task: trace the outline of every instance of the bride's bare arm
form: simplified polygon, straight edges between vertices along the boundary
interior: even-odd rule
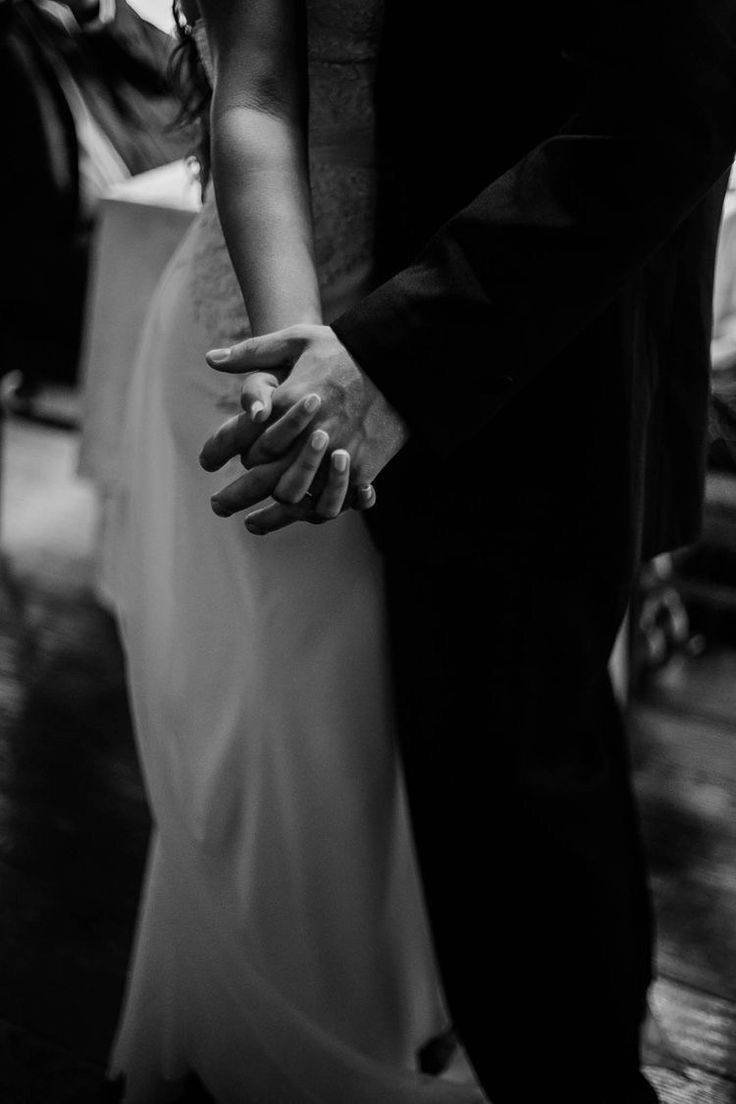
[[[214,77],[211,123],[212,143],[212,174],[223,231],[255,336],[297,324],[321,322],[321,308],[314,257],[309,187],[307,129],[307,81],[304,0],[199,0],[212,54]],[[307,400],[296,405],[290,431],[291,449],[269,469],[269,492],[290,504],[269,507],[278,513],[266,519],[270,531],[299,518],[319,523],[337,515],[346,505],[350,476],[350,456],[343,448],[329,455],[329,436],[324,431],[308,432],[320,400],[311,409]],[[221,436],[270,415],[270,393],[278,380],[258,372],[260,400],[218,431]],[[213,497],[213,509],[227,515],[229,498],[247,474]],[[375,499],[371,487],[348,500],[359,509],[369,508]]]
[[[322,319],[314,259],[309,191],[306,126],[307,112],[306,56],[303,0],[199,0],[213,57],[214,81],[212,108],[212,174],[223,231],[244,298],[254,334],[267,333],[298,322],[316,322]]]

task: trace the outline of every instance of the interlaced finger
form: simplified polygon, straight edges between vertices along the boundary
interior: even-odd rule
[[[255,535],[263,535],[280,530],[298,521],[306,521],[313,506],[312,496],[306,496],[301,503],[294,505],[275,502],[255,511],[247,516],[245,522],[246,528]]]
[[[333,452],[330,460],[328,476],[324,486],[315,502],[314,511],[318,516],[326,520],[337,517],[344,507],[349,486],[350,464],[350,454],[345,450],[341,449]]]
[[[364,511],[373,507],[376,502],[376,493],[372,484],[363,484],[355,488],[353,495],[352,508],[359,511]]]
[[[308,439],[281,477],[273,493],[274,498],[283,503],[295,505],[300,502],[308,491],[324,457],[329,440],[328,434],[323,429],[317,429],[309,435]]]
[[[272,411],[272,395],[279,382],[274,374],[270,372],[253,371],[247,374],[241,388],[241,406],[254,422],[262,423],[268,420]]]
[[[310,393],[293,404],[281,417],[265,430],[254,443],[247,462],[252,465],[281,456],[290,448],[309,425],[314,418],[321,405],[320,395]]]
[[[280,477],[293,460],[293,456],[289,455],[276,461],[256,467],[246,472],[218,491],[211,499],[212,510],[219,516],[228,517],[237,512],[257,504],[273,494]]]
[[[199,461],[204,470],[212,472],[217,470],[233,457],[248,453],[259,434],[263,432],[261,426],[255,425],[247,413],[241,413],[232,417],[222,424],[205,442],[200,453]]]
[[[217,371],[236,374],[252,371],[270,371],[286,373],[299,355],[304,346],[306,330],[310,327],[292,326],[287,329],[271,334],[248,338],[230,347],[210,350],[206,354],[207,363]]]

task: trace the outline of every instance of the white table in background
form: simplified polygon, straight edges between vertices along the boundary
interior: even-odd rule
[[[199,208],[199,188],[184,160],[133,177],[115,186],[101,202],[93,242],[80,379],[82,426],[78,473],[93,482],[100,499],[100,531],[97,573],[101,598],[105,597],[104,573],[107,506],[117,484],[121,458],[121,432],[132,369],[146,314],[161,274]]]

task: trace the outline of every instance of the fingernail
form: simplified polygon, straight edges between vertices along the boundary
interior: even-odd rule
[[[219,501],[213,498],[211,501],[211,508],[216,515],[220,517],[230,517],[230,511]]]
[[[258,400],[251,405],[250,413],[252,420],[255,420],[258,414],[265,410],[265,405],[262,401]]]
[[[333,454],[332,461],[334,467],[338,472],[343,473],[347,470],[349,461],[349,456],[347,452],[343,451],[338,451]]]
[[[304,401],[304,409],[309,413],[315,412],[318,408],[320,404],[320,396],[313,394],[307,397]]]
[[[327,444],[329,439],[327,433],[322,430],[317,430],[312,434],[311,441],[311,446],[316,450],[322,450]]]
[[[222,364],[231,358],[231,350],[228,348],[210,350],[206,355],[207,361],[214,364]]]
[[[246,518],[245,523],[244,523],[247,530],[251,533],[255,535],[263,535],[264,531],[259,527],[257,523],[249,518]]]

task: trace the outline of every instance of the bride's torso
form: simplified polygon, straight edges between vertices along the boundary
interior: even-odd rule
[[[306,0],[309,112],[310,184],[317,264],[325,316],[329,320],[368,290],[371,270],[375,186],[373,85],[382,0]],[[241,293],[231,266],[217,214],[214,191],[211,186],[187,243],[192,272],[192,294],[196,314],[211,341],[222,343],[246,337],[248,329]],[[196,37],[205,68],[212,73],[203,24],[195,24]]]

